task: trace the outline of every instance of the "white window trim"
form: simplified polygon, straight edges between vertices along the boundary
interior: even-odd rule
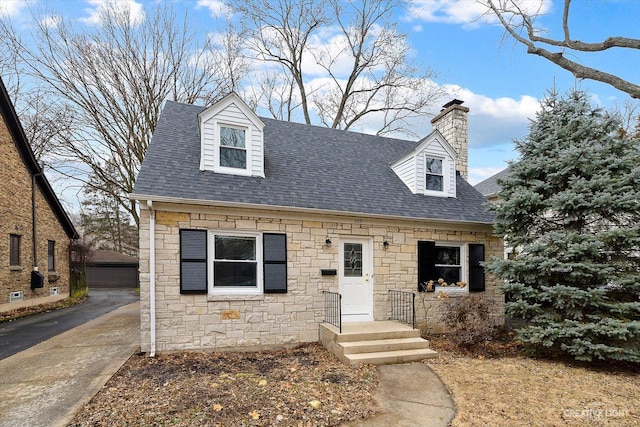
[[[424,156],[423,161],[423,176],[421,181],[422,185],[423,194],[431,196],[442,197],[448,197],[450,186],[450,181],[449,177],[450,173],[450,167],[449,158],[435,155],[426,152],[422,155]],[[427,169],[426,165],[427,161],[427,158],[434,159],[442,161],[442,167],[443,187],[442,191],[428,190],[426,188],[426,181]]]
[[[462,282],[466,282],[467,286],[463,288],[451,286],[443,287],[436,284],[434,289],[436,294],[439,292],[446,294],[469,294],[468,263],[468,259],[467,254],[468,252],[466,243],[449,242],[443,241],[439,242],[435,241],[435,247],[453,247],[460,248],[460,277]],[[449,265],[437,264],[434,266],[451,266]]]
[[[254,295],[263,294],[263,250],[262,233],[258,232],[252,232],[228,230],[208,230],[208,257],[207,261],[208,273],[208,295]],[[215,288],[214,283],[215,242],[215,235],[221,236],[242,237],[254,237],[256,240],[256,279],[257,285],[255,288],[241,287],[223,287]]]
[[[242,125],[226,122],[219,121],[214,119],[214,172],[225,174],[248,176],[252,176],[252,147],[251,143],[252,139],[251,126]],[[244,130],[245,132],[246,167],[245,169],[220,166],[220,154],[221,144],[220,131],[221,127],[225,127]]]

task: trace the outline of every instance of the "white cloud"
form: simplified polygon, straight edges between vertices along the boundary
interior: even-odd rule
[[[211,16],[215,18],[215,17],[224,16],[230,14],[231,10],[225,3],[224,1],[216,0],[198,0],[196,7],[196,9],[205,8],[209,9]]]
[[[85,8],[85,12],[89,15],[88,16],[80,19],[80,21],[90,25],[101,25],[102,18],[101,17],[103,13],[110,11],[114,12],[117,14],[128,14],[130,22],[133,24],[141,23],[144,19],[144,10],[143,5],[135,0],[86,0],[93,7]]]
[[[408,9],[409,15],[406,19],[413,20],[421,20],[427,22],[437,22],[455,24],[460,24],[469,27],[489,22],[492,23],[498,22],[496,18],[482,2],[469,0],[410,0]],[[529,13],[547,13],[552,8],[552,0],[511,0],[516,3],[525,11]]]
[[[58,26],[62,21],[62,16],[58,15],[48,15],[44,17],[40,21],[43,26],[44,26],[51,29],[55,28],[59,27]]]
[[[0,17],[14,17],[20,13],[20,11],[28,5],[29,1],[23,0],[0,0]]]

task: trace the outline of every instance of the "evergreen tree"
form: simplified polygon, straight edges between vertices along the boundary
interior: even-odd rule
[[[492,258],[486,269],[505,280],[503,289],[511,298],[506,307],[508,316],[523,318],[527,322],[518,332],[518,338],[536,351],[567,354],[579,360],[615,360],[640,362],[640,163],[638,159],[639,140],[629,138],[619,131],[619,123],[614,117],[591,106],[585,92],[573,91],[563,97],[551,92],[542,102],[541,108],[526,137],[515,144],[521,158],[511,164],[509,177],[502,181],[501,202],[491,209],[496,213],[495,232],[505,238],[506,244],[514,248],[514,256],[507,260]]]

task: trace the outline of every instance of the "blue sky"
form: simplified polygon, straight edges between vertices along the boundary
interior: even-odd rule
[[[407,8],[397,13],[396,19],[399,30],[407,34],[418,64],[430,67],[439,74],[436,83],[447,87],[470,108],[469,135],[470,150],[469,154],[470,182],[476,183],[504,168],[507,160],[515,158],[512,140],[526,135],[529,119],[534,117],[539,101],[546,91],[554,86],[561,92],[578,86],[589,91],[595,102],[606,108],[618,106],[629,99],[628,95],[603,84],[589,81],[577,82],[570,73],[538,57],[526,54],[525,48],[506,36],[502,27],[478,15],[479,5],[473,0],[415,0],[408,2]],[[597,41],[612,35],[640,38],[640,26],[636,23],[640,12],[640,1],[630,0],[574,0],[572,7],[572,37],[586,41]],[[633,79],[640,68],[640,56],[637,51],[628,50],[585,55],[577,58],[586,65],[604,68],[608,72]],[[184,1],[174,0],[176,8],[188,8],[203,32],[215,31],[217,21],[224,18],[219,0],[198,0]],[[91,19],[100,7],[109,7],[109,0],[80,0],[50,1],[45,4],[65,15],[88,25],[97,25]],[[552,37],[560,35],[562,0],[544,1],[543,6],[548,13],[539,21]],[[10,14],[15,22],[20,22],[21,14],[28,14],[25,0],[0,0],[0,15]],[[118,8],[126,3],[136,13],[142,13],[145,0],[117,0]],[[423,137],[430,131],[429,116],[416,125]],[[534,5],[540,0],[524,0]],[[28,32],[28,26],[17,27]]]

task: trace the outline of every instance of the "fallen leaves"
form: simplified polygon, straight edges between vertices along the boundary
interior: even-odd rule
[[[187,353],[162,354],[152,358],[135,354],[94,398],[77,414],[70,426],[153,425],[194,426],[243,426],[280,425],[286,426],[335,425],[368,417],[379,411],[372,397],[377,386],[378,376],[375,367],[368,365],[349,367],[341,363],[318,344],[310,344],[291,349],[253,353]]]

